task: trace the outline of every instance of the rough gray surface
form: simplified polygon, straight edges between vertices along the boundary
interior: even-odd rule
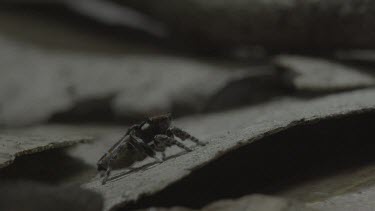
[[[323,59],[299,56],[293,56],[283,55],[275,58],[274,62],[276,66],[283,69],[283,74],[285,74],[287,83],[291,83],[291,86],[298,90],[302,91],[317,92],[346,90],[371,86],[375,86],[375,79],[373,76],[363,72],[359,69],[353,68],[331,61]]]
[[[128,117],[137,118],[163,112],[176,111],[180,113],[191,111],[198,111],[204,107],[211,97],[215,95],[232,82],[255,76],[250,71],[236,67],[223,67],[190,59],[152,54],[137,54],[122,56],[112,56],[70,53],[48,51],[23,45],[0,38],[0,66],[4,67],[0,81],[0,125],[25,125],[49,120],[55,114],[69,112],[76,108],[77,115],[70,115],[74,117],[87,113],[94,117],[104,110],[111,112],[120,119]]]
[[[48,125],[43,125],[23,127],[19,128],[1,128],[0,133],[6,135],[10,136],[13,134],[17,134],[21,136],[28,137],[48,136],[53,137],[60,136],[58,137],[66,136],[71,137],[84,136],[93,137],[93,140],[88,143],[78,145],[65,150],[66,154],[76,158],[83,161],[91,166],[96,170],[96,163],[100,156],[104,154],[119,138],[123,136],[123,135],[126,130],[126,126],[120,125],[84,125],[80,124],[76,125],[56,124],[46,124]]]
[[[370,211],[374,210],[375,204],[375,189],[372,185],[372,187],[368,188],[365,190],[339,196],[333,197],[329,199],[322,201],[308,204],[308,206],[313,208],[320,209],[335,211],[350,211],[355,210],[366,211]]]
[[[309,49],[346,48],[350,47],[359,48],[369,48],[375,46],[373,39],[375,33],[373,20],[374,16],[373,10],[375,6],[373,1],[363,0],[332,0],[328,1],[322,0],[307,0],[303,1],[287,0],[242,0],[232,1],[214,0],[210,1],[188,0],[171,2],[167,0],[156,1],[148,0],[141,1],[135,0],[115,0],[126,5],[130,5],[166,23],[172,28],[188,38],[207,42],[220,47],[252,45],[261,45],[271,48],[288,49],[292,48]]]
[[[225,153],[236,149],[241,146],[252,142],[263,137],[294,126],[300,124],[305,124],[329,118],[333,118],[345,115],[372,110],[375,108],[375,89],[370,89],[323,97],[312,100],[283,99],[265,104],[262,106],[231,111],[198,117],[187,118],[176,123],[180,126],[203,140],[208,142],[208,146],[195,148],[192,152],[170,159],[163,163],[122,177],[120,171],[114,171],[115,178],[103,186],[98,178],[83,186],[103,194],[105,201],[105,211],[114,208],[136,200],[145,195],[152,195],[191,173],[195,169],[202,167]]]
[[[86,142],[91,139],[87,137],[78,137],[80,136],[72,137],[58,137],[48,136],[44,137],[32,136],[18,136],[0,135],[0,169],[9,165],[18,157],[25,155],[32,154],[52,149],[66,147],[82,142]]]
[[[302,204],[297,202],[286,199],[257,194],[246,196],[233,200],[223,200],[215,202],[206,206],[198,210],[205,211],[229,211],[233,210],[240,211],[311,211],[316,209],[309,208]],[[193,211],[197,209],[191,209],[180,207],[173,207],[171,208],[148,208],[156,211]]]
[[[212,211],[216,210],[225,211],[235,210],[242,211],[300,211],[312,211],[312,209],[307,207],[301,203],[281,198],[255,194],[255,195],[246,196],[239,199],[233,200],[224,200],[213,203],[203,208],[202,211]]]

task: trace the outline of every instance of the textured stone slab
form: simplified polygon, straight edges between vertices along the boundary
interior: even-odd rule
[[[314,209],[305,206],[304,204],[293,201],[287,199],[255,194],[257,195],[252,195],[233,200],[223,200],[215,202],[206,206],[198,210],[205,211],[230,211],[234,210],[241,211],[313,211]],[[198,209],[192,209],[180,207],[173,207],[171,208],[148,208],[156,211],[193,211]]]
[[[16,158],[24,155],[33,154],[51,149],[67,147],[81,142],[85,142],[91,139],[87,137],[52,137],[54,136],[48,137],[26,136],[18,136],[0,135],[0,168],[6,167],[12,163]]]
[[[103,194],[105,201],[105,209],[108,210],[136,200],[143,196],[154,194],[175,182],[185,177],[195,170],[214,160],[224,154],[263,137],[289,128],[301,124],[306,124],[329,118],[333,118],[373,110],[375,107],[375,90],[369,89],[324,97],[313,99],[315,100],[304,100],[287,98],[265,104],[261,106],[247,108],[198,117],[187,118],[176,123],[209,144],[206,146],[197,148],[193,151],[189,153],[181,155],[176,158],[172,158],[161,164],[152,166],[147,169],[134,172],[125,176],[119,171],[113,173],[115,177],[103,186],[98,178],[83,186],[99,192]]]
[[[278,56],[274,61],[275,65],[283,69],[286,76],[286,81],[292,85],[296,89],[302,91],[318,92],[331,91],[336,91],[352,89],[366,87],[375,85],[375,80],[372,75],[363,72],[359,69],[353,68],[328,60],[308,57],[296,56],[289,56],[285,55],[283,56]]]
[[[348,211],[355,210],[366,211],[370,211],[374,210],[375,204],[375,187],[371,187],[357,192],[334,197],[323,201],[308,204],[308,206],[313,208],[320,209],[335,211]]]

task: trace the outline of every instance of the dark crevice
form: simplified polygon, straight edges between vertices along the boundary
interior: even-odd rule
[[[83,123],[98,122],[96,121],[102,122],[106,122],[111,123],[116,120],[116,116],[111,106],[111,102],[116,95],[112,94],[107,96],[77,101],[73,107],[69,110],[63,111],[59,113],[54,114],[49,120],[49,122],[68,123]]]
[[[325,120],[314,124],[297,126],[262,139],[254,143],[229,153],[202,168],[195,171],[189,176],[168,187],[162,191],[152,196],[147,196],[134,203],[126,205],[122,210],[128,210],[153,206],[169,207],[178,205],[194,208],[199,208],[213,201],[226,198],[235,198],[254,193],[273,194],[287,190],[305,182],[317,180],[355,169],[367,165],[375,163],[375,158],[374,154],[375,146],[373,131],[375,131],[375,112],[358,114],[340,118]]]
[[[5,211],[45,211],[49,210],[58,211],[101,211],[103,207],[103,200],[100,194],[85,190],[73,185],[62,185],[64,186],[49,185],[28,181],[21,181],[9,183],[4,183],[0,180],[0,210]]]
[[[261,72],[256,75],[239,80],[236,80],[227,84],[224,88],[217,93],[212,96],[203,110],[204,113],[237,108],[252,105],[258,105],[265,102],[275,98],[276,97],[291,95],[293,91],[288,87],[283,84],[280,79],[282,76],[279,71],[277,71],[272,67],[268,66],[264,66],[259,68]]]
[[[68,155],[64,149],[53,149],[48,151],[17,157],[11,165],[0,170],[0,181],[25,181],[23,180],[40,182],[50,184],[63,184],[67,181],[75,183],[80,183],[87,182],[91,177],[96,175],[96,169],[86,164],[79,160]]]

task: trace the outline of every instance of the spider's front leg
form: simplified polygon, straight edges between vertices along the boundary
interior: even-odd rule
[[[197,145],[204,146],[207,144],[203,142],[202,142],[198,139],[195,137],[191,135],[187,132],[177,127],[171,127],[170,130],[171,131],[173,135],[177,136],[179,138],[184,141],[184,140],[189,139],[193,142],[197,144]]]
[[[155,142],[158,144],[166,146],[170,146],[175,145],[189,152],[193,150],[178,141],[173,138],[166,135],[162,135],[160,134],[161,135],[156,135],[154,138]]]
[[[128,136],[132,130],[140,126],[138,125],[134,125],[127,129],[127,130],[125,134],[121,137],[119,141],[118,141],[109,149],[107,153],[106,153],[101,157],[97,163],[98,169],[98,170],[103,169],[101,170],[105,170],[107,166],[109,166],[112,160],[116,157],[119,152],[119,151],[123,150],[126,146]]]
[[[113,161],[116,160],[120,153],[122,153],[127,146],[127,145],[129,137],[128,135],[127,137],[128,131],[125,136],[124,136],[103,156],[102,157],[98,162],[97,165],[98,165],[98,169],[100,172],[100,177],[104,177],[102,181],[102,184],[105,184],[108,179],[112,169],[112,165],[111,167]]]

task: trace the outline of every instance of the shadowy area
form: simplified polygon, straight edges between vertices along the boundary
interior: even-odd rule
[[[254,193],[273,194],[290,189],[306,182],[321,179],[329,176],[341,174],[375,162],[373,154],[375,147],[372,136],[375,129],[375,113],[353,115],[347,117],[321,121],[316,124],[297,126],[291,129],[275,134],[227,154],[201,169],[195,171],[189,176],[151,197],[146,197],[135,203],[125,206],[123,210],[127,210],[155,206],[162,206],[166,207],[179,205],[194,208],[199,208],[213,201],[225,198],[235,198]]]
[[[55,149],[38,153],[37,154],[27,155],[17,158],[13,164],[5,168],[0,170],[0,180],[9,180],[13,181],[22,180],[28,180],[41,182],[51,184],[62,184],[68,182],[78,183],[87,182],[91,178],[96,175],[96,169],[86,164],[79,160],[69,156],[63,149]]]
[[[59,112],[52,115],[48,121],[52,123],[54,122],[67,123],[89,123],[104,122],[112,123],[121,122],[116,116],[111,106],[111,102],[115,96],[110,95],[101,98],[93,99],[82,100],[82,101],[76,103],[74,107],[67,111]]]
[[[100,195],[91,191],[85,190],[78,187],[64,186],[59,187],[53,186],[49,186],[37,183],[21,181],[23,182],[10,183],[2,184],[0,187],[0,210],[27,211],[47,211],[51,210],[58,211],[68,210],[73,211],[100,211],[103,207],[103,200]]]
[[[23,4],[2,3],[0,10],[1,14],[0,17],[8,18],[8,21],[0,21],[5,26],[0,29],[2,36],[6,36],[14,40],[24,42],[44,48],[62,50],[72,50],[76,52],[89,53],[101,53],[122,54],[130,52],[149,52],[153,50],[160,52],[168,51],[165,46],[166,41],[136,29],[122,25],[110,24],[104,23],[73,10],[63,3],[54,2],[50,3],[45,2],[43,3],[21,3]],[[36,26],[38,31],[34,31]],[[101,42],[96,42],[101,39]]]
[[[263,66],[259,68],[263,73],[247,78],[230,83],[218,93],[212,97],[205,107],[204,112],[210,112],[231,109],[252,105],[252,106],[269,101],[273,98],[283,96],[291,95],[295,91],[288,87],[279,79],[284,76],[280,72],[273,68],[269,66]]]
[[[254,106],[268,101],[276,97],[291,95],[296,91],[286,86],[280,79],[283,75],[270,66],[253,66],[254,69],[260,68],[258,72],[255,72],[253,76],[246,77],[237,80],[229,81],[223,87],[206,99],[199,101],[199,97],[195,102],[186,97],[187,101],[178,99],[171,102],[170,111],[175,119],[181,117],[191,114],[212,112],[238,108],[251,105]],[[78,123],[90,123],[127,124],[134,124],[147,118],[146,115],[140,115],[137,113],[127,112],[121,115],[117,114],[113,107],[113,102],[119,94],[114,93],[107,96],[78,100],[71,109],[53,114],[47,122],[54,123],[67,123],[71,124]],[[184,91],[180,94],[186,94]],[[317,97],[322,95],[313,95]],[[303,95],[307,97],[310,95]]]
[[[350,1],[346,2],[340,1],[313,1],[315,0],[281,2],[277,0],[264,1],[260,0],[247,1],[243,0],[226,2],[220,1],[206,1],[186,0],[182,2],[172,2],[167,0],[159,1],[146,0],[142,1],[134,0],[123,1],[119,0],[112,0],[121,4],[132,7],[165,23],[180,36],[198,45],[207,46],[214,46],[223,48],[237,46],[262,46],[268,49],[283,50],[295,49],[300,50],[312,49],[321,50],[357,48],[374,48],[374,43],[372,37],[374,33],[373,26],[373,10],[374,6],[371,1]]]

